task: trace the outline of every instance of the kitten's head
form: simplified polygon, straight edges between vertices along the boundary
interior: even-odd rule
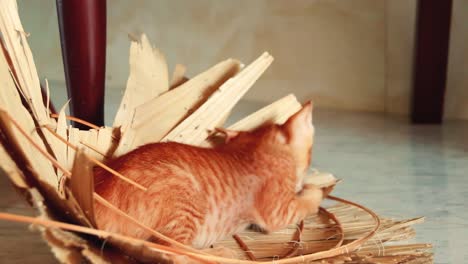
[[[294,159],[296,167],[297,182],[296,190],[300,190],[302,187],[303,179],[310,164],[311,160],[311,154],[313,143],[314,131],[314,127],[312,124],[312,102],[307,102],[298,112],[293,115],[282,125],[266,125],[249,132],[236,131],[220,129],[217,130],[225,135],[225,142],[231,145],[258,144],[270,144],[285,146],[292,155]]]

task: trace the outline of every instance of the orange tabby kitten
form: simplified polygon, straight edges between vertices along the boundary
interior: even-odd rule
[[[274,231],[296,222],[317,211],[322,198],[322,190],[310,187],[303,189],[303,178],[309,165],[314,131],[312,123],[312,104],[308,103],[283,125],[266,125],[250,132],[219,130],[226,136],[226,143],[213,148],[202,148],[172,142],[148,144],[109,162],[109,166],[149,189],[144,192],[112,176],[100,168],[96,169],[96,192],[113,204],[142,223],[182,243],[198,248],[205,248],[222,238],[242,230],[251,224],[256,224],[266,231]],[[151,239],[150,234],[99,204],[95,204],[98,228],[144,239]]]

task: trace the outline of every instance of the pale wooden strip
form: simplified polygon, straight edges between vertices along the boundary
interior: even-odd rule
[[[98,130],[92,129],[85,131],[80,131],[80,139],[77,145],[81,144],[87,147],[87,154],[92,157],[99,160],[103,160],[112,147],[113,143],[112,132],[112,128],[108,127],[102,127]]]
[[[95,146],[98,151],[106,155],[112,155],[111,151],[116,147],[115,145],[113,133],[113,128],[109,127],[105,127],[98,130],[97,144],[92,146]],[[105,156],[102,156],[101,159]]]
[[[64,144],[58,139],[50,135],[50,133],[46,133],[48,140],[51,144],[54,150],[55,155],[59,163],[63,164],[66,169],[70,170],[73,164],[68,162],[68,149],[67,151],[68,145]],[[59,112],[56,124],[56,128],[55,130],[57,134],[64,138],[67,138],[67,123],[65,113],[66,103]],[[57,169],[57,175],[59,179],[63,176],[63,172]]]
[[[112,154],[111,152],[115,147],[115,139],[113,133],[115,128],[107,127],[98,127],[90,123],[80,119],[70,116],[66,116],[64,115],[62,119],[64,124],[61,125],[63,132],[58,134],[63,138],[68,138],[67,133],[69,128],[66,127],[66,119],[71,120],[88,126],[93,129],[87,130],[81,130],[78,132],[79,138],[79,143],[85,146],[90,150],[92,150],[91,155],[100,160]],[[60,115],[55,114],[51,114],[52,117],[57,118],[58,126],[62,121],[60,121]],[[63,164],[69,164],[68,160]]]
[[[131,127],[122,131],[122,138],[116,151],[116,155],[121,155],[136,147],[147,143],[160,141],[165,135],[187,116],[189,112],[194,110],[203,102],[223,83],[238,72],[240,68],[240,64],[237,60],[229,59],[214,66],[208,70],[198,75],[175,89],[171,90],[152,100],[136,108]]]
[[[94,175],[93,170],[94,164],[82,150],[77,150],[70,177],[69,186],[74,199],[75,199],[86,219],[92,227],[97,227],[95,220],[93,195],[94,191]]]
[[[73,126],[69,126],[68,129],[68,139],[67,141],[72,145],[76,146],[80,139],[79,138],[79,130],[76,128],[71,127]],[[68,149],[67,147],[67,164],[73,164],[73,162],[75,158],[75,153],[76,153],[75,149],[69,147]]]
[[[0,158],[1,164],[0,164],[2,169],[16,187],[23,189],[29,188],[28,184],[27,184],[25,179],[21,172],[17,167],[17,166],[6,151],[4,147],[0,144]]]
[[[97,134],[95,131],[89,130],[80,130],[78,135],[79,137],[78,145],[74,145],[79,149],[82,149],[84,153],[85,153],[91,157],[95,157],[96,156],[100,158],[103,156],[98,153],[88,148],[81,147],[88,143],[83,144],[83,142],[89,142],[89,145],[96,144]]]
[[[20,90],[28,108],[37,122],[41,126],[36,130],[42,130],[42,125],[54,125],[55,121],[49,118],[48,101],[46,107],[44,104],[39,80],[31,51],[27,41],[27,34],[25,33],[20,21],[16,1],[5,0],[0,2],[0,29],[2,36],[2,44],[6,51],[3,55],[8,57],[10,65],[8,66],[19,90]],[[56,140],[45,135],[42,144],[46,145],[51,150],[54,155],[58,156],[64,146],[58,146]],[[48,83],[46,81],[47,87],[47,102],[49,99]],[[45,165],[51,165],[46,163]]]
[[[301,105],[293,94],[290,94],[263,108],[255,112],[244,118],[232,125],[227,129],[231,130],[246,131],[250,131],[266,123],[283,124],[286,120],[300,109]],[[209,138],[199,145],[201,146],[206,147],[213,147],[217,142]],[[220,127],[223,124],[219,124]]]
[[[38,135],[35,123],[29,113],[22,104],[20,96],[11,76],[8,67],[5,57],[0,53],[0,109],[10,116],[14,117],[17,123],[27,131],[29,136],[33,139],[35,143],[45,149],[45,145]],[[21,150],[29,161],[32,168],[34,170],[42,177],[42,180],[53,186],[57,186],[57,176],[54,171],[52,164],[35,150],[29,142],[22,136],[18,130],[12,129],[11,131],[13,138],[9,138],[9,140],[16,140]]]
[[[0,3],[0,29],[5,47],[11,59],[14,73],[18,79],[18,83],[22,92],[34,115],[40,125],[50,124],[50,120],[49,116],[43,103],[39,80],[36,68],[34,63],[32,54],[27,41],[27,36],[22,26],[19,16],[16,1],[12,0],[2,0]]]
[[[288,118],[301,109],[301,105],[293,94],[290,94],[265,107],[242,119],[229,127],[230,130],[236,130],[247,131],[252,130],[265,123],[283,124]]]
[[[99,144],[98,139],[98,130],[91,129],[90,131],[89,129],[89,134],[87,138],[81,138],[79,142],[85,142],[89,144],[89,145],[96,146]],[[96,152],[87,152],[88,154],[94,158],[102,159],[102,156],[97,154]],[[73,144],[76,146],[80,145],[79,144],[78,142],[77,144]]]
[[[67,170],[71,170],[72,164],[68,163],[67,154],[67,145],[62,144],[58,139],[48,133],[42,133],[42,134],[46,140],[45,144],[48,144],[58,162],[64,166]],[[51,122],[47,125],[43,125],[38,128],[44,132],[44,127],[50,128],[55,126],[55,131],[63,137],[67,137],[67,122],[65,114],[65,110],[68,106],[70,100],[64,104],[60,110],[58,115],[54,115],[57,117],[57,120],[51,118]],[[62,171],[56,170],[57,178],[60,179],[63,175]],[[47,86],[47,90],[49,89]],[[46,112],[49,113],[49,111]]]
[[[273,57],[267,53],[264,53],[250,65],[246,67],[243,71],[222,85],[203,105],[171,131],[168,135],[163,138],[163,141],[174,141],[187,144],[198,145],[202,144],[204,140],[208,137],[210,133],[223,119],[226,115],[263,73],[273,61]]]
[[[186,70],[186,66],[181,64],[176,64],[172,77],[170,84],[170,89],[173,89],[178,86],[182,84],[187,81],[189,80],[187,79],[189,78],[185,77]]]
[[[168,92],[136,109],[135,120],[132,127],[137,128],[143,128],[151,118],[164,119],[169,118],[164,114],[177,114],[169,117],[172,119],[179,119],[178,122],[191,110],[203,102],[226,81],[237,73],[240,69],[240,65],[239,61],[233,59],[229,59],[215,65],[206,71],[196,76],[186,83],[176,89]]]
[[[131,42],[129,59],[130,63],[130,73],[125,92],[113,124],[114,127],[121,126],[125,127],[130,125],[135,108],[156,97],[169,89],[168,70],[167,64],[163,54],[157,49],[152,47],[146,35],[142,34],[138,39]]]
[[[51,113],[50,106],[51,102],[49,101],[51,100],[50,95],[50,90],[48,80],[47,78],[44,79],[45,83],[46,100],[46,113]]]

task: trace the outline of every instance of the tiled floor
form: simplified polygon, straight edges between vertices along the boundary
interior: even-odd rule
[[[468,204],[465,200],[468,196],[468,122],[448,122],[442,126],[411,126],[404,118],[388,117],[380,114],[339,112],[318,109],[315,114],[316,136],[314,151],[314,166],[322,170],[331,172],[344,181],[336,188],[335,195],[354,200],[375,210],[384,216],[399,217],[427,216],[427,222],[418,226],[416,241],[434,243],[435,263],[468,263]],[[55,263],[46,246],[38,240],[38,236],[28,231],[26,226],[0,222],[0,263]],[[34,213],[15,193],[4,177],[0,177],[0,190],[3,197],[0,201],[0,210],[24,214]],[[232,121],[262,106],[246,102],[241,102],[234,112]],[[117,100],[110,100],[108,117],[115,111]]]

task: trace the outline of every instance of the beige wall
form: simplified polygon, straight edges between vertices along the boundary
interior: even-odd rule
[[[295,0],[291,1],[271,0],[257,0],[221,1],[211,0],[123,1],[113,0],[108,2],[108,37],[107,84],[109,93],[120,93],[128,75],[128,32],[146,32],[153,43],[166,54],[171,70],[175,63],[187,64],[191,76],[227,57],[234,57],[248,63],[265,50],[270,52],[275,58],[273,65],[247,95],[247,99],[269,102],[293,91],[302,101],[312,98],[319,107],[372,111],[407,114],[409,109],[416,0]],[[31,1],[21,0],[19,4],[25,29],[32,33],[30,40],[40,75],[63,83],[63,71],[60,53],[55,1]],[[456,9],[452,35],[451,58],[447,96],[447,118],[468,118],[467,99],[460,98],[459,94],[466,93],[467,75],[463,72],[467,64],[467,52],[463,40],[456,36],[466,32],[467,23],[461,7],[467,7],[467,0],[454,0]]]
[[[410,106],[411,91],[412,83],[413,51],[414,41],[416,4],[416,0],[388,0],[386,3],[386,51],[385,50],[386,64],[385,86],[386,94],[386,111],[390,113],[403,114],[408,114]]]
[[[449,59],[447,77],[447,88],[445,104],[445,118],[450,119],[464,119],[468,120],[468,15],[468,0],[454,0],[453,4],[450,45],[449,50]]]

